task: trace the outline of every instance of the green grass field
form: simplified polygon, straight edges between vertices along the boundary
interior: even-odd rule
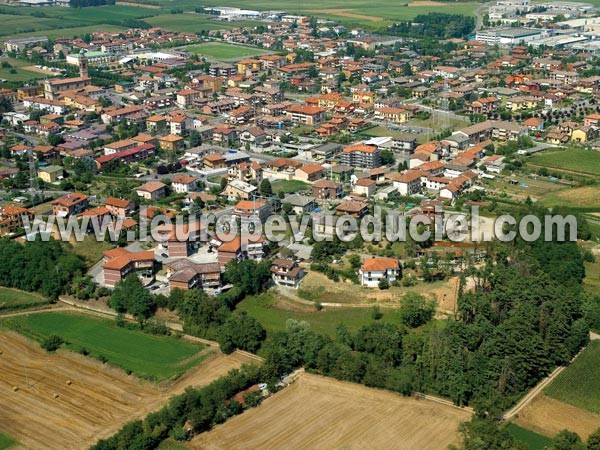
[[[577,358],[575,362],[566,368],[543,392],[550,397],[596,414],[600,414],[600,378],[598,368],[600,365],[600,341],[592,341],[582,354]]]
[[[600,176],[600,152],[583,150],[584,149],[568,149],[566,150],[548,150],[538,153],[531,157],[528,161],[530,165],[541,166],[546,167],[550,169],[570,171],[582,174]]]
[[[0,311],[3,310],[18,309],[30,306],[34,306],[46,303],[50,301],[38,295],[33,294],[1,287],[0,290]]]
[[[258,23],[251,21],[242,21],[232,22],[216,21],[205,15],[187,14],[171,14],[167,11],[161,10],[155,10],[145,9],[151,12],[155,16],[144,19],[149,24],[173,31],[197,33],[203,30],[226,30],[238,27],[249,26],[253,26]],[[181,7],[177,4],[173,3],[173,7]],[[197,2],[191,9],[198,7]]]
[[[2,450],[9,449],[19,443],[5,434],[4,433],[0,433],[0,450]]]
[[[85,348],[91,356],[98,358],[104,357],[108,362],[145,378],[160,380],[167,379],[180,374],[201,361],[204,357],[198,353],[205,347],[201,345],[179,340],[173,337],[151,335],[135,330],[118,327],[115,322],[79,314],[59,313],[40,313],[6,319],[2,324],[33,339],[40,341],[52,334],[60,335],[67,343],[66,348],[77,351]]]
[[[375,320],[371,317],[371,308],[330,309],[311,312],[297,312],[278,309],[274,307],[275,300],[272,294],[268,293],[255,297],[248,297],[238,305],[239,310],[247,311],[249,315],[258,320],[269,333],[284,331],[286,327],[286,320],[291,319],[309,322],[313,331],[335,337],[338,324],[343,323],[350,330],[354,332],[363,326],[371,323]],[[379,319],[383,322],[400,324],[400,317],[398,311],[391,309],[382,309],[383,317]]]
[[[526,444],[530,450],[542,450],[548,448],[552,444],[553,440],[546,436],[541,435],[512,423],[509,423],[506,428],[510,435],[517,440]]]
[[[310,189],[310,185],[302,181],[298,180],[278,180],[274,182],[273,181],[272,186],[273,192],[277,193],[282,192],[285,194]]]
[[[197,45],[188,46],[184,48],[192,53],[206,56],[221,60],[238,59],[260,55],[268,53],[258,48],[248,47],[244,46],[214,42],[210,42]]]

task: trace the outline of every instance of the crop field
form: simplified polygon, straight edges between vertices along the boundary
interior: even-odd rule
[[[144,382],[133,376],[126,376],[123,371],[115,369],[89,358],[70,352],[47,353],[36,344],[24,337],[9,331],[0,331],[0,374],[0,405],[0,432],[23,444],[26,448],[34,450],[87,448],[99,439],[112,435],[125,423],[159,409],[174,395],[182,393],[187,386],[203,386],[249,360],[238,354],[225,355],[213,352],[198,366],[190,370],[173,383],[162,387],[152,383]],[[152,353],[146,349],[145,354]]]
[[[528,161],[528,165],[539,167],[546,167],[551,170],[556,170],[596,176],[600,175],[600,152],[577,149],[568,149],[566,150],[547,150],[534,155]]]
[[[481,3],[475,2],[453,2],[415,1],[407,0],[396,3],[383,0],[370,1],[366,0],[327,0],[323,1],[313,0],[302,2],[295,2],[288,0],[259,0],[255,1],[245,0],[238,1],[230,0],[219,0],[216,4],[220,6],[227,6],[266,11],[270,10],[285,11],[292,14],[300,14],[319,17],[337,21],[347,24],[361,25],[366,27],[379,28],[386,26],[396,21],[410,19],[420,14],[426,14],[430,12],[441,12],[471,15]],[[177,7],[193,9],[195,5],[193,0],[185,0],[178,2],[171,0],[158,0],[163,7]]]
[[[600,376],[598,370],[600,366],[600,341],[592,341],[579,357],[558,376],[544,391],[546,395],[555,399],[596,414],[600,415]]]
[[[592,433],[600,426],[600,415],[595,414],[554,399],[542,394],[540,394],[534,398],[532,402],[519,412],[519,416],[513,422],[524,428],[549,437],[553,437],[563,429],[568,429],[577,433],[582,439],[586,439]]]
[[[402,397],[393,393],[303,373],[296,382],[267,400],[260,406],[247,411],[206,433],[201,434],[188,444],[190,449],[219,450],[282,448],[288,450],[323,449],[389,449],[392,442],[395,449],[445,450],[449,445],[457,442],[457,428],[459,423],[470,418],[470,414],[466,411],[425,400]]]
[[[552,444],[552,439],[548,437],[534,432],[519,426],[511,422],[507,427],[507,431],[511,434],[512,437],[519,441],[527,444],[530,450],[543,450],[548,447]]]
[[[189,46],[185,47],[185,49],[192,53],[202,55],[221,60],[240,59],[246,57],[250,57],[265,54],[266,52],[258,48],[214,42],[210,42],[202,44]]]
[[[600,341],[592,341],[589,346],[571,365],[564,369],[550,385],[544,389],[543,395],[539,395],[527,406],[520,413],[515,423],[530,430],[549,436],[553,436],[565,428],[576,432],[584,439],[600,426],[600,379],[598,375],[598,367],[600,363]]]
[[[255,297],[248,297],[238,305],[239,310],[247,311],[249,315],[258,320],[269,333],[286,330],[286,320],[290,319],[309,322],[313,331],[335,337],[337,325],[342,323],[351,331],[355,332],[363,326],[374,322],[371,308],[325,308],[320,311],[308,306],[304,309],[282,299],[277,300],[273,294],[268,293]],[[383,315],[380,321],[385,322],[399,324],[400,320],[398,311],[390,308],[381,308]]]
[[[5,310],[24,308],[25,307],[39,305],[50,301],[38,295],[2,287],[0,290],[0,311]]]
[[[595,185],[593,186],[586,186],[568,189],[562,189],[547,194],[542,197],[542,204],[546,206],[584,207],[587,208],[598,208],[600,211],[600,186]]]
[[[214,20],[206,15],[190,14],[171,14],[166,11],[145,9],[150,12],[154,17],[149,17],[143,20],[152,25],[175,31],[196,33],[202,30],[225,30],[237,27],[246,26],[252,26],[258,23],[251,21],[227,22]],[[174,7],[181,7],[177,4],[173,4]],[[198,6],[197,3],[192,9]]]
[[[41,313],[25,315],[8,319],[3,324],[20,333],[40,341],[50,335],[57,334],[67,342],[66,348],[76,351],[88,350],[90,356],[106,360],[110,363],[141,376],[159,380],[171,378],[184,372],[201,361],[204,356],[200,353],[204,346],[180,340],[173,337],[151,335],[143,332],[119,327],[112,321],[78,314],[62,313]]]

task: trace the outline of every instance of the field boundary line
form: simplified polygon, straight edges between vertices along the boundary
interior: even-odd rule
[[[585,346],[569,361],[568,365],[563,365],[556,368],[545,378],[542,380],[535,386],[514,406],[503,415],[503,420],[509,420],[516,416],[521,411],[551,383],[563,370],[571,365],[581,354],[588,347],[589,343]],[[597,335],[590,333],[590,341],[597,339]]]

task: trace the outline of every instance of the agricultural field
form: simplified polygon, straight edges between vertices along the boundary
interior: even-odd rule
[[[100,359],[142,377],[159,380],[165,380],[181,374],[200,362],[205,356],[202,352],[204,346],[180,340],[173,337],[152,335],[136,330],[118,327],[115,322],[85,315],[65,313],[45,313],[24,315],[4,320],[2,324],[22,334],[40,341],[53,334],[57,334],[67,342],[66,348],[75,351],[87,350],[90,356]]]
[[[186,50],[192,53],[220,60],[226,60],[239,59],[247,57],[251,57],[261,55],[269,52],[267,52],[258,48],[214,42],[209,42],[185,47]]]
[[[476,2],[456,2],[414,1],[408,0],[394,4],[384,0],[352,0],[348,1],[336,0],[328,0],[324,1],[310,0],[300,3],[287,0],[276,1],[272,0],[243,1],[221,0],[215,4],[222,6],[227,6],[266,11],[270,10],[285,11],[291,14],[302,14],[341,22],[345,24],[359,25],[368,28],[381,28],[397,21],[410,19],[420,14],[426,14],[430,12],[444,12],[458,14],[472,15],[480,3]],[[193,9],[196,5],[192,0],[184,0],[178,3],[171,0],[159,0],[161,6]]]
[[[598,376],[598,367],[600,363],[600,341],[592,341],[575,362],[563,370],[549,386],[519,413],[519,417],[515,420],[516,424],[528,429],[547,436],[553,436],[564,428],[577,432],[584,439],[600,426],[600,380]]]
[[[600,246],[597,246],[591,250],[595,257],[595,262],[584,262],[585,268],[586,276],[583,283],[584,287],[591,292],[600,292]]]
[[[511,434],[511,436],[517,440],[526,444],[530,450],[544,450],[552,444],[552,440],[551,438],[534,432],[519,426],[513,423],[509,423],[507,427],[507,431]]]
[[[551,181],[549,178],[536,175],[526,175],[521,173],[512,177],[497,175],[495,179],[484,179],[483,182],[485,187],[489,192],[501,197],[508,197],[515,200],[522,201],[529,197],[534,201],[541,201],[544,205],[546,200],[550,201],[559,192],[567,192],[573,189],[566,184],[555,181]],[[508,182],[512,179],[516,179],[519,183],[515,185]]]
[[[70,352],[47,353],[36,344],[23,336],[9,331],[0,331],[0,374],[0,402],[3,406],[0,412],[0,432],[23,444],[26,448],[34,450],[87,448],[101,438],[105,438],[113,434],[127,422],[144,416],[161,408],[174,395],[182,393],[187,386],[204,386],[249,360],[239,354],[223,355],[215,351],[198,366],[190,370],[172,384],[158,386],[152,383],[142,381],[92,359]],[[151,354],[146,348],[143,354]]]
[[[598,367],[600,367],[600,341],[592,341],[590,344],[574,362],[563,371],[544,391],[547,396],[593,413],[600,415],[600,378],[598,374]]]
[[[191,449],[218,450],[230,450],[254,448],[285,448],[289,450],[319,449],[366,448],[373,450],[390,448],[391,441],[398,449],[442,450],[458,441],[457,428],[460,422],[468,420],[471,415],[466,411],[425,400],[402,397],[394,393],[303,373],[296,382],[265,401],[259,407],[251,409],[206,433],[200,435],[186,445]]]
[[[555,170],[568,173],[597,176],[600,176],[600,152],[573,148],[564,150],[547,150],[536,154],[528,159],[527,165],[534,168],[547,167],[550,171]]]
[[[563,189],[550,192],[542,196],[541,203],[546,206],[559,206],[572,207],[597,208],[600,212],[600,185],[595,185],[593,186],[584,186],[580,187]]]
[[[287,319],[291,319],[308,322],[313,331],[335,337],[338,324],[344,324],[350,331],[355,332],[363,326],[373,323],[372,308],[324,308],[318,312],[314,307],[301,305],[297,303],[288,301],[271,293],[266,293],[259,296],[246,298],[238,305],[238,309],[246,312],[251,316],[258,320],[269,333],[285,331]],[[383,316],[380,320],[389,323],[400,324],[400,317],[398,311],[390,308],[381,308]]]
[[[49,303],[49,300],[39,295],[2,287],[0,289],[0,311],[4,310],[19,309],[31,306],[38,306],[45,303]]]
[[[218,21],[205,15],[191,14],[171,14],[167,11],[145,9],[150,12],[154,17],[149,17],[143,20],[154,26],[159,26],[165,29],[176,31],[197,33],[203,30],[225,30],[237,27],[248,26],[252,26],[257,24],[256,22],[248,21],[228,22]],[[179,4],[173,4],[173,7],[180,8]],[[198,7],[196,3],[191,9]]]
[[[0,58],[0,64],[10,65],[12,67],[6,67],[0,66],[0,79],[4,79],[10,81],[27,81],[49,77],[42,73],[27,69],[28,63],[24,61],[18,60],[11,58]]]
[[[285,194],[292,193],[296,192],[310,189],[310,185],[302,181],[298,180],[277,180],[272,183],[272,189],[274,193],[282,192]]]

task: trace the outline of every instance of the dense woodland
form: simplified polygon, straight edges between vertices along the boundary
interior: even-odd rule
[[[85,266],[83,260],[68,250],[68,245],[52,240],[45,242],[40,241],[20,243],[6,239],[0,239],[0,285],[32,292],[38,292],[52,299],[57,299],[59,295],[67,292],[72,286],[74,281],[82,279],[85,272]]]
[[[388,31],[394,34],[405,36],[425,37],[442,39],[459,38],[463,38],[469,36],[475,28],[475,21],[474,17],[456,14],[434,13],[420,14],[410,21],[397,23],[389,27]]]

